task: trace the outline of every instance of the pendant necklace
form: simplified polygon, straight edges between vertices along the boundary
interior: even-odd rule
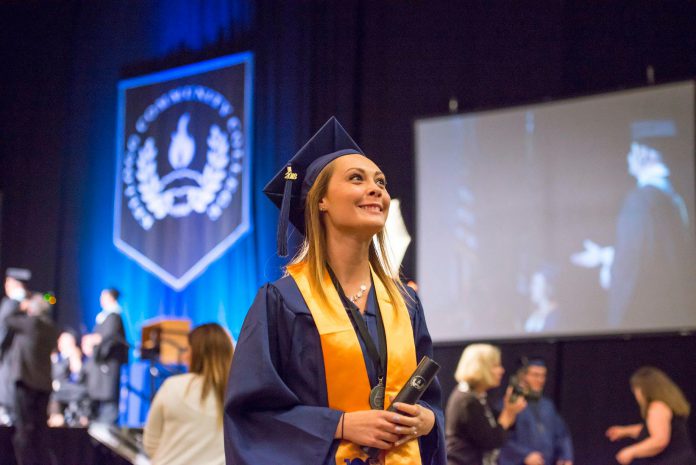
[[[364,284],[361,284],[358,292],[349,298],[352,303],[354,303],[362,297],[367,289],[367,285],[363,283]]]

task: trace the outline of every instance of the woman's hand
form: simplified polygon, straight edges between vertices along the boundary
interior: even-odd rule
[[[361,446],[375,447],[379,449],[389,449],[398,441],[400,437],[407,429],[395,420],[397,416],[403,417],[404,416],[382,410],[365,410],[363,411],[347,412],[343,414],[342,425],[342,438]],[[337,438],[341,438],[341,424],[339,423],[337,430]]]
[[[418,404],[407,404],[398,402],[393,405],[400,413],[393,413],[395,422],[399,424],[398,429],[404,435],[393,445],[398,446],[404,443],[411,440],[430,433],[435,423],[435,416],[432,411]]]
[[[627,447],[622,449],[617,453],[615,457],[617,462],[622,465],[628,465],[635,459],[633,451],[631,447]]]
[[[605,435],[611,442],[614,442],[621,439],[629,437],[633,438],[637,438],[639,435],[643,426],[642,424],[636,424],[632,425],[615,425],[610,427],[606,430]]]
[[[396,402],[395,406],[400,412],[389,412],[382,410],[373,410],[350,412],[343,413],[344,417],[337,427],[336,437],[341,439],[341,426],[343,430],[342,438],[361,446],[375,447],[381,449],[388,449],[429,433],[435,425],[435,416],[432,411],[417,404],[413,405]]]
[[[611,442],[614,442],[628,436],[626,429],[624,426],[615,425],[610,427],[606,430],[605,435]]]

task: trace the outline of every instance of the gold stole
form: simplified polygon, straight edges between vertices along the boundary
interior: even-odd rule
[[[325,308],[311,290],[311,281],[306,264],[298,264],[287,268],[295,281],[311,313],[320,336],[326,379],[329,407],[346,412],[370,410],[369,397],[371,389],[359,340],[340,298],[327,271],[321,284],[330,304],[330,308]],[[376,294],[385,328],[388,359],[385,404],[389,402],[390,396],[395,397],[417,366],[414,336],[408,312],[405,306],[392,305],[387,289],[375,273],[371,271]],[[380,462],[386,465],[421,465],[418,440],[411,440],[380,455]],[[335,455],[336,465],[344,465],[357,458],[367,461],[367,456],[358,445],[342,440]]]

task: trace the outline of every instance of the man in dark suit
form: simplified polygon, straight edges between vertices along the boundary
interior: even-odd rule
[[[10,380],[15,389],[15,432],[13,440],[18,465],[42,465],[48,463],[46,459],[46,449],[42,444],[47,428],[47,407],[52,386],[51,367],[51,353],[56,346],[58,332],[50,316],[50,306],[41,295],[35,295],[21,303],[19,309],[7,317],[5,321],[8,331],[5,337],[11,337],[12,341],[8,353],[10,372]]]
[[[8,334],[8,330],[6,322],[7,317],[16,312],[19,308],[20,303],[25,299],[27,294],[26,287],[26,283],[31,277],[31,273],[29,270],[17,268],[7,268],[4,286],[5,296],[0,303],[0,425],[10,425],[13,423],[14,411],[14,386],[10,381],[10,374],[9,357],[4,356],[9,350],[13,338]]]
[[[118,407],[120,376],[121,366],[128,361],[128,348],[121,314],[122,310],[118,303],[119,293],[116,289],[110,288],[102,291],[100,298],[102,310],[96,317],[96,325],[92,334],[85,335],[82,340],[82,348],[84,353],[88,358],[84,368],[87,374],[87,389],[88,395],[93,402],[94,410],[94,421],[102,423],[116,424],[119,414]]]

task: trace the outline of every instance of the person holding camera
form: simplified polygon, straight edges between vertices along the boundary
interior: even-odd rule
[[[501,364],[501,356],[499,348],[486,344],[473,344],[465,347],[455,373],[455,378],[458,383],[449,398],[445,414],[445,427],[448,465],[496,465],[499,451],[505,442],[508,430],[513,426],[519,413],[525,409],[527,402],[523,396],[514,395],[511,386],[507,389],[503,402],[503,407],[499,415],[495,415],[487,399],[487,391],[499,386],[505,371]]]
[[[565,424],[550,399],[543,396],[544,387],[546,383],[547,369],[544,360],[539,358],[529,359],[524,358],[522,368],[517,372],[516,383],[522,391],[527,401],[528,405],[526,409],[518,415],[515,428],[511,431],[505,444],[501,450],[499,465],[573,465],[573,449],[572,440]]]

